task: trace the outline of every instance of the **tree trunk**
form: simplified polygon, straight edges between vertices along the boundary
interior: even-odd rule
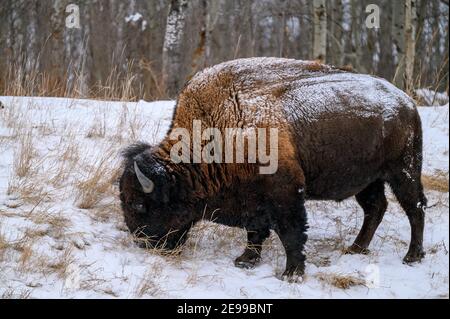
[[[385,8],[386,12],[380,15],[380,22],[383,27],[383,32],[379,31],[380,58],[377,68],[377,74],[382,77],[391,81],[394,76],[395,70],[393,54],[393,49],[391,36],[393,23],[392,22],[392,15],[393,11],[392,9],[393,1],[389,0],[385,0],[383,3],[383,8]]]
[[[446,57],[445,61],[444,62],[443,70],[447,70],[449,69],[449,19],[447,19],[446,33],[445,40],[445,50],[444,57]],[[446,92],[448,96],[449,94],[449,75],[448,71],[447,71],[445,76],[444,85],[444,89]]]
[[[416,29],[415,29],[417,21],[416,10],[416,0],[406,0],[405,5],[405,81],[404,86],[407,93],[411,94],[414,88],[414,67],[416,39]]]
[[[326,32],[327,28],[327,20],[325,4],[325,0],[313,0],[314,14],[314,33],[313,56],[314,59],[319,61],[326,62],[326,44],[327,36]]]
[[[352,50],[350,59],[352,67],[359,72],[366,73],[366,69],[363,65],[363,57],[361,29],[362,23],[361,17],[361,13],[364,10],[362,4],[361,0],[351,0],[351,28],[352,32],[351,33],[352,37],[350,38]]]
[[[205,45],[205,50],[204,54],[205,56],[204,60],[205,66],[211,65],[211,55],[212,35],[219,16],[220,4],[219,0],[210,0],[208,3],[208,9],[206,18],[206,22]]]
[[[395,57],[396,59],[396,69],[393,81],[396,86],[402,89],[404,88],[405,66],[405,35],[404,31],[405,15],[405,7],[403,1],[393,1],[393,40],[396,53]]]
[[[342,23],[343,19],[342,0],[334,0],[331,2],[332,6],[329,11],[330,13],[329,21],[328,48],[328,63],[340,66],[344,66],[344,57],[343,34],[343,25]]]
[[[280,13],[281,17],[279,29],[280,30],[279,39],[279,57],[285,57],[286,55],[286,30],[287,26],[286,9],[286,1],[284,0],[280,0],[280,4],[281,11]]]
[[[49,90],[59,90],[59,94],[63,93],[66,88],[62,86],[66,84],[64,81],[65,74],[64,63],[64,39],[63,35],[64,29],[65,0],[55,0],[52,4],[52,11],[50,17],[51,33],[51,37],[49,38],[50,52],[49,60],[51,64],[49,72],[51,76],[51,80]]]
[[[187,0],[171,0],[166,25],[162,59],[162,77],[163,85],[169,97],[174,97],[181,87],[183,80],[179,75],[182,68],[182,40],[185,27],[186,17],[186,12],[188,4]]]

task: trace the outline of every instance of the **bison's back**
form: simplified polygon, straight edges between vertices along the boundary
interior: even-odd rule
[[[290,124],[308,187],[308,193],[311,198],[343,199],[356,194],[376,179],[385,179],[391,167],[408,155],[413,144],[410,142],[421,134],[417,126],[420,121],[414,102],[404,93],[385,80],[366,75],[346,73],[339,73],[320,77],[315,77],[299,80],[290,92],[290,97],[283,100],[283,108],[287,120]]]
[[[185,110],[178,110],[183,116],[196,113],[197,109],[202,109],[205,121],[210,116],[217,114],[223,115],[222,120],[228,125],[233,124],[229,117],[240,116],[247,126],[258,126],[261,122],[275,125],[286,122],[292,122],[298,119],[319,120],[334,114],[341,116],[364,117],[381,116],[385,119],[395,118],[402,108],[414,109],[413,103],[406,94],[385,80],[371,76],[347,72],[334,67],[314,62],[279,58],[249,58],[225,62],[199,72],[188,82],[180,95],[179,106]],[[216,122],[221,122],[220,117],[216,116]]]

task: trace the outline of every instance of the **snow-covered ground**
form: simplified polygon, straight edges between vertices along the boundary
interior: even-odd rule
[[[310,228],[307,249],[308,259],[305,280],[300,284],[289,284],[278,279],[284,268],[285,256],[279,240],[274,234],[266,241],[261,265],[250,271],[234,268],[233,261],[245,248],[245,233],[241,230],[204,222],[195,227],[180,256],[163,256],[136,247],[124,224],[119,206],[117,181],[120,159],[119,150],[133,141],[140,140],[155,142],[163,137],[170,122],[174,102],[134,103],[45,98],[0,97],[5,108],[0,110],[0,298],[137,298],[432,298],[449,298],[449,228],[448,193],[426,190],[430,206],[426,215],[425,248],[428,255],[421,264],[410,266],[401,263],[409,242],[409,222],[390,193],[388,211],[371,245],[371,253],[367,255],[344,255],[343,250],[351,244],[361,225],[363,213],[353,199],[341,203],[323,202],[307,202]],[[448,106],[420,108],[424,129],[425,173],[430,176],[435,174],[448,179],[449,120]]]

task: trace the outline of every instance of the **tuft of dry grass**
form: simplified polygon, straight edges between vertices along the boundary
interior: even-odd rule
[[[60,143],[56,149],[56,153],[54,161],[55,165],[53,176],[49,178],[49,181],[53,186],[58,187],[68,180],[71,175],[80,161],[79,142],[76,141],[76,137],[74,131],[70,131],[66,137],[62,139]]]
[[[19,142],[19,149],[15,157],[14,166],[14,172],[19,178],[23,178],[30,174],[32,166],[32,162],[34,155],[35,157],[36,152],[33,145],[33,136],[31,130],[20,136]]]
[[[328,284],[340,289],[344,289],[345,290],[355,286],[365,286],[365,280],[362,279],[351,275],[334,274],[324,273],[320,273],[316,275],[316,278],[321,281]]]
[[[141,298],[146,295],[152,296],[153,297],[157,297],[163,292],[161,288],[155,279],[155,275],[151,272],[147,272],[142,279],[140,283],[138,283],[137,288],[136,286],[135,293],[136,297]]]
[[[435,174],[431,176],[429,175],[423,175],[422,178],[422,182],[425,189],[432,190],[444,193],[448,193],[449,191],[449,178],[448,173],[442,172],[440,171]]]
[[[113,186],[118,179],[120,174],[120,168],[112,166],[110,159],[113,155],[113,151],[103,156],[97,164],[88,168],[85,178],[76,184],[77,191],[76,202],[77,207],[84,209],[90,209],[96,206],[105,196],[114,192]]]
[[[34,253],[33,248],[33,242],[28,240],[27,240],[20,246],[20,250],[21,254],[19,260],[20,263],[22,267],[22,269],[25,269],[28,263],[31,259],[31,258]]]
[[[44,189],[44,185],[38,180],[34,180],[30,179],[21,181],[18,181],[12,178],[9,182],[7,193],[9,195],[18,194],[20,199],[21,200],[14,201],[9,204],[9,208],[16,208],[22,206],[23,202],[31,204],[36,206],[43,202],[50,201],[50,194]]]
[[[167,238],[172,233],[168,233],[168,234],[157,241],[153,238],[148,236],[142,232],[142,229],[137,229],[132,235],[134,242],[139,246],[146,249],[153,255],[157,255],[169,258],[172,261],[179,261],[184,245],[177,246],[175,249],[167,249]],[[187,234],[184,235],[187,236]]]
[[[59,277],[65,279],[68,274],[68,270],[70,265],[74,262],[74,258],[72,254],[72,247],[71,247],[64,249],[62,253],[59,255],[57,259],[52,262],[48,264],[48,267],[57,273]]]

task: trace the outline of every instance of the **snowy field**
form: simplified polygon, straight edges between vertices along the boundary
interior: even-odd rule
[[[449,107],[420,107],[424,129],[425,161],[424,168],[429,187],[426,193],[431,207],[427,210],[425,237],[426,257],[422,263],[411,266],[401,264],[408,247],[410,227],[407,218],[390,193],[388,211],[374,238],[368,255],[346,255],[342,252],[350,245],[358,232],[363,218],[362,210],[353,199],[341,203],[325,202],[307,202],[310,225],[305,279],[302,284],[289,284],[278,279],[284,268],[285,256],[280,242],[273,234],[265,243],[261,264],[251,271],[234,268],[233,260],[243,252],[246,237],[244,231],[205,222],[196,226],[179,256],[163,256],[136,247],[124,224],[119,205],[117,179],[120,174],[119,150],[133,141],[142,140],[154,143],[163,137],[170,122],[174,102],[132,103],[46,98],[0,97],[5,108],[0,110],[0,297],[5,298],[449,298],[449,199],[448,192]]]

